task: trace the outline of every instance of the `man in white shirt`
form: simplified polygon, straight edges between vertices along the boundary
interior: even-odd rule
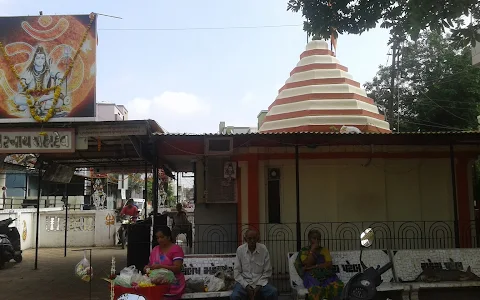
[[[251,229],[246,232],[244,237],[245,243],[237,248],[236,257],[234,268],[234,275],[236,282],[232,293],[230,297],[231,300],[252,300],[261,295],[266,300],[278,300],[278,294],[277,289],[268,283],[269,279],[272,275],[272,269],[268,250],[265,245],[258,243],[259,239],[259,232]]]

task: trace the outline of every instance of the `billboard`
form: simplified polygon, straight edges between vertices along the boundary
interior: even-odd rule
[[[95,116],[96,66],[96,47],[97,41],[96,14],[86,15],[4,17],[0,17],[0,122],[52,122],[73,121],[79,118],[93,120]]]

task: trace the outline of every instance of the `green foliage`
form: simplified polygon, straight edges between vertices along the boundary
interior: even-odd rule
[[[401,63],[397,68],[400,74],[397,80],[398,88],[395,93],[399,100],[399,113],[397,115],[396,100],[394,110],[394,120],[400,119],[400,131],[440,131],[476,129],[478,125],[477,118],[480,99],[480,69],[471,66],[471,53],[468,49],[458,50],[450,40],[434,32],[425,32],[420,34],[419,39],[415,42],[406,43],[400,51],[401,57]],[[379,70],[373,80],[364,85],[368,95],[375,100],[381,111],[388,106],[388,101],[391,97],[390,82],[391,66],[380,66]]]
[[[326,39],[330,38],[330,31],[333,26],[340,34],[360,34],[373,28],[380,22],[382,27],[390,29],[392,40],[402,41],[409,37],[416,41],[421,31],[427,29],[436,33],[440,33],[446,29],[451,29],[454,39],[460,44],[466,45],[470,44],[475,45],[476,41],[480,41],[480,35],[478,31],[480,27],[480,4],[478,0],[289,0],[287,9],[296,12],[300,11],[305,18],[304,30],[312,35],[316,34]],[[473,22],[466,25],[457,20],[472,16]]]
[[[129,188],[132,190],[136,191],[137,193],[141,191],[143,187],[144,183],[144,179],[142,178],[142,174],[138,173],[128,174]]]

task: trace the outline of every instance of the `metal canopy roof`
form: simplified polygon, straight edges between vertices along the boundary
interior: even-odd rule
[[[232,138],[233,149],[245,147],[294,147],[295,145],[308,147],[341,145],[345,146],[356,145],[378,145],[437,146],[460,145],[480,145],[480,131],[475,131],[449,132],[412,132],[390,133],[362,133],[358,134],[333,132],[329,133],[323,132],[319,133],[315,132],[255,133],[231,134],[190,134],[154,133],[155,138],[158,142],[158,151],[160,160],[176,171],[191,171],[193,167],[192,161],[204,156],[204,144],[206,139],[219,138]]]
[[[72,153],[40,153],[38,159],[50,163],[56,163],[66,165],[77,168],[94,168],[97,172],[106,173],[125,173],[136,172],[141,173],[145,172],[145,166],[147,163],[150,172],[154,156],[154,145],[151,138],[154,133],[163,133],[163,129],[153,120],[135,120],[133,121],[80,122],[53,122],[44,124],[32,123],[20,123],[0,124],[0,132],[4,130],[27,129],[38,129],[39,131],[51,129],[70,128],[74,128],[76,137],[80,135],[84,136],[88,144],[88,148],[84,150],[77,150]],[[91,136],[97,133],[101,136]],[[142,134],[134,134],[137,132],[142,132]]]

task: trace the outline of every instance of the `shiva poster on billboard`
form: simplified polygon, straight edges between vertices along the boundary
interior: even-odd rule
[[[96,90],[96,53],[97,39],[96,14],[86,15],[70,15],[10,17],[0,17],[0,122],[40,122],[84,121],[94,119],[96,102],[95,94]]]

